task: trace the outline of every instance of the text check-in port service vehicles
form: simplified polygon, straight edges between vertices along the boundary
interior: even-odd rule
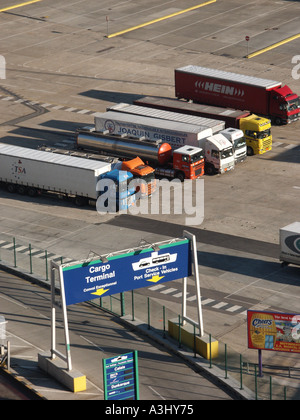
[[[113,169],[110,163],[59,154],[4,144],[0,144],[0,183],[11,193],[15,192],[23,195],[27,194],[32,197],[46,193],[55,193],[61,196],[74,200],[75,204],[79,206],[90,204],[96,204],[99,196],[106,191],[98,191],[99,180],[107,180],[114,184],[114,195],[111,199],[116,198],[116,210],[124,210],[135,204],[135,188],[128,188],[129,184],[133,177],[131,173]]]
[[[235,163],[241,162],[246,159],[247,153],[247,149],[243,131],[239,129],[233,128],[225,129],[225,122],[219,120],[190,115],[187,114],[146,107],[137,105],[132,105],[124,103],[120,103],[109,108],[108,109],[116,112],[129,113],[155,118],[180,122],[202,126],[212,129],[213,136],[218,133],[223,135],[233,144]]]
[[[191,152],[193,147],[199,149],[192,152],[196,154],[200,152],[200,148],[204,154],[205,170],[209,173],[223,173],[233,169],[235,164],[233,153],[233,147],[229,140],[219,134],[213,136],[211,128],[185,123],[131,114],[110,111],[105,113],[99,113],[95,114],[95,131],[102,132],[106,130],[118,134],[124,134],[138,138],[143,137],[153,141],[160,139],[164,142],[169,143],[174,151],[174,156],[180,152],[178,149],[182,146],[190,146],[189,152]],[[190,161],[196,168],[195,159],[186,155],[187,148],[184,148],[182,156],[181,169],[177,170],[182,172],[181,177],[192,179],[204,174],[199,170],[187,176],[187,171],[193,169],[188,164]],[[213,151],[214,157],[212,160],[211,151]],[[173,158],[173,167],[175,161]]]
[[[204,171],[204,161],[203,152],[200,148],[191,146],[187,147],[183,146],[173,151],[169,143],[164,143],[160,140],[151,140],[143,138],[131,138],[110,134],[106,131],[102,132],[93,131],[83,132],[79,130],[77,133],[77,149],[89,150],[106,155],[113,155],[117,157],[127,159],[132,157],[135,162],[138,159],[151,164],[155,169],[155,174],[159,176],[165,176],[171,178],[177,178],[181,180],[188,179],[196,179],[203,175]]]
[[[270,117],[275,124],[284,124],[299,120],[300,110],[299,96],[291,90],[288,86],[276,81],[267,79],[244,75],[226,71],[197,66],[190,65],[181,68],[175,69],[175,97],[181,98],[201,103],[249,111],[258,114]]]
[[[170,111],[178,113],[209,118],[219,120],[225,122],[225,128],[231,128],[240,129],[243,131],[247,146],[247,155],[262,154],[272,149],[271,122],[268,118],[261,117],[246,111],[242,111],[229,108],[224,108],[215,106],[196,103],[190,101],[188,102],[172,98],[154,97],[148,96],[134,101],[134,104],[141,106]],[[243,139],[241,139],[241,143],[244,143]]]

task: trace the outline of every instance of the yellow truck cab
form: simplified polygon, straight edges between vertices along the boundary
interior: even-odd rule
[[[240,129],[243,130],[246,141],[247,147],[247,155],[262,154],[268,151],[272,150],[271,121],[266,118],[260,117],[254,114],[252,114],[247,117],[240,119]]]

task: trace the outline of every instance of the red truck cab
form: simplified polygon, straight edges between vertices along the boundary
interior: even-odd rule
[[[270,101],[270,113],[272,116],[274,121],[276,125],[282,124],[286,124],[294,121],[299,119],[300,100],[298,95],[292,92],[290,88],[286,85],[282,87],[274,88],[270,93],[271,96]]]
[[[179,173],[177,174],[183,173],[181,178],[178,174],[177,177],[182,180],[187,179],[196,179],[204,174],[204,155],[203,150],[197,147],[190,146],[186,145],[179,148],[173,151],[173,169]]]

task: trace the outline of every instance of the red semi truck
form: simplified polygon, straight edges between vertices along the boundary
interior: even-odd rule
[[[288,86],[276,81],[219,70],[196,66],[189,65],[181,68],[175,69],[175,96],[180,99],[192,100],[196,102],[223,107],[227,107],[241,110],[245,110],[270,117],[273,122],[278,125],[292,122],[298,120],[300,116],[300,107],[299,96],[293,92]]]

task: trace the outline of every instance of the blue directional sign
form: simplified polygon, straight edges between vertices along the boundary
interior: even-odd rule
[[[91,300],[98,297],[107,296],[152,285],[187,277],[191,275],[191,264],[190,241],[186,239],[169,244],[160,245],[159,250],[148,249],[110,257],[105,263],[99,260],[88,263],[82,263],[71,266],[67,266],[62,268],[65,293],[66,305],[69,305]]]
[[[103,372],[104,394],[104,400],[139,400],[138,368],[137,359],[137,351],[106,359],[103,359]]]

